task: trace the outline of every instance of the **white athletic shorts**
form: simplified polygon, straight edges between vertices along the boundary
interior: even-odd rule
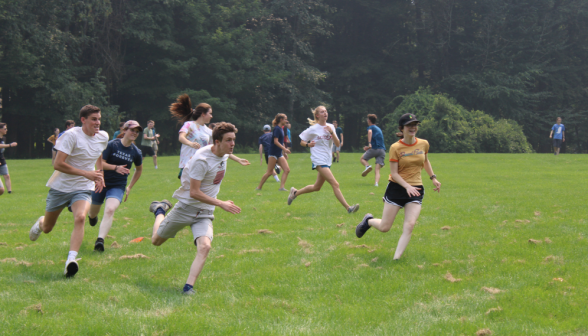
[[[213,210],[205,210],[197,208],[197,207],[178,202],[165,218],[161,224],[157,232],[157,235],[163,238],[174,238],[179,231],[188,226],[191,228],[193,235],[195,246],[197,238],[204,236],[208,237],[212,242],[213,238],[213,226],[212,222],[214,219]]]

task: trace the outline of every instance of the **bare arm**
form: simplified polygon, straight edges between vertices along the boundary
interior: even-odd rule
[[[289,150],[278,141],[278,138],[273,138],[273,140],[274,144],[280,148],[286,153],[290,153],[290,150]]]
[[[562,142],[565,142],[565,131],[563,131],[562,134]]]
[[[344,142],[344,135],[345,134],[341,133],[341,142],[340,146],[337,147],[342,147]]]
[[[549,138],[552,138],[553,132],[553,128],[550,133]]]
[[[259,146],[260,161],[260,165],[262,165],[263,159],[263,146],[261,143]]]
[[[185,145],[193,148],[198,149],[201,147],[199,143],[197,142],[193,142],[189,141],[186,137],[186,133],[184,132],[179,133],[178,141]]]
[[[5,148],[16,147],[17,145],[17,143],[15,142],[8,144],[0,144],[0,148]]]
[[[193,179],[190,179],[190,197],[191,197],[201,202],[211,205],[220,207],[224,210],[231,213],[236,214],[240,213],[241,209],[237,206],[230,200],[226,201],[222,201],[204,194],[200,189],[201,181]]]
[[[430,161],[428,159],[428,154],[425,154],[425,158],[424,167],[425,170],[429,176],[430,177],[432,177],[434,174]],[[440,192],[440,188],[441,184],[436,178],[431,179],[436,188],[433,190]]]
[[[132,189],[132,188],[139,179],[141,177],[142,171],[143,166],[141,164],[140,166],[136,166],[136,172],[135,172],[131,181],[128,187],[128,189]]]
[[[364,151],[366,151],[370,149],[371,148],[372,148],[371,142],[372,136],[372,130],[370,130],[372,129],[368,130],[368,146],[364,146]]]
[[[419,196],[420,194],[419,190],[422,188],[417,188],[412,186],[409,184],[399,175],[398,170],[398,162],[391,161],[390,163],[391,175],[392,179],[398,184],[405,188],[409,196]]]
[[[231,154],[229,155],[229,159],[230,159],[237,162],[242,165],[245,166],[250,164],[248,160],[244,159],[242,159],[238,157],[233,154]]]

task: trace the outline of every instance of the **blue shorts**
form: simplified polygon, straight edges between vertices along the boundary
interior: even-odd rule
[[[318,165],[318,166],[313,163],[312,166],[312,170],[314,170],[318,167],[325,168],[329,168],[329,170],[331,166],[329,165]]]
[[[67,206],[72,206],[75,202],[80,201],[85,201],[90,203],[91,195],[91,191],[87,190],[75,191],[67,193],[68,192],[62,192],[51,188],[48,193],[46,201],[46,212],[53,212],[62,209]]]
[[[106,199],[110,198],[114,198],[118,199],[121,204],[122,202],[125,191],[125,187],[105,187],[99,194],[92,190],[92,205],[102,205]]]

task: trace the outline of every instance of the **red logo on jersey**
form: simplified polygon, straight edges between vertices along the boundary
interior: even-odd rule
[[[213,184],[217,184],[221,183],[223,179],[225,174],[225,170],[221,170],[223,171],[218,171],[213,182]]]

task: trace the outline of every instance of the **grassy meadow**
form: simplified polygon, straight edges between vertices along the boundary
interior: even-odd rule
[[[50,160],[8,160],[14,192],[0,197],[0,335],[35,335],[355,335],[525,335],[588,334],[587,312],[588,302],[588,214],[585,206],[587,155],[511,154],[430,154],[431,163],[443,187],[440,194],[433,193],[431,181],[423,179],[427,190],[421,215],[405,254],[399,262],[392,259],[402,227],[402,211],[391,231],[383,234],[372,228],[361,240],[355,237],[355,227],[367,211],[380,218],[389,166],[385,166],[379,188],[374,186],[374,174],[361,178],[360,154],[346,154],[331,168],[349,204],[361,203],[360,211],[350,216],[337,201],[327,183],[319,193],[300,196],[288,207],[286,192],[278,192],[279,185],[270,178],[261,192],[254,190],[264,170],[257,155],[242,155],[253,163],[244,168],[231,160],[218,198],[232,200],[243,209],[239,216],[216,210],[214,245],[201,277],[196,282],[197,295],[187,297],[180,294],[196,251],[188,228],[158,248],[149,243],[154,216],[147,211],[151,200],[169,199],[178,185],[178,157],[160,157],[158,171],[147,157],[142,177],[118,211],[103,254],[92,252],[99,228],[86,225],[84,242],[79,254],[80,271],[72,280],[62,277],[74,218],[65,210],[53,232],[31,243],[27,233],[37,218],[44,213],[47,181],[52,172]],[[293,154],[289,161],[292,170],[286,186],[300,188],[315,181],[308,154]],[[147,237],[142,243],[128,243],[136,237]],[[141,254],[146,258],[124,258]]]

